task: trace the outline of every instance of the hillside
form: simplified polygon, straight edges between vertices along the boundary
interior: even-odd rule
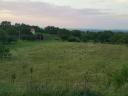
[[[5,61],[0,62],[0,81],[2,86],[4,85],[8,85],[13,86],[17,90],[21,92],[26,88],[26,84],[28,84],[32,81],[32,84],[40,84],[38,85],[44,84],[50,87],[47,88],[52,88],[54,85],[54,88],[59,87],[65,88],[67,86],[76,87],[79,89],[87,88],[88,89],[93,90],[102,94],[105,92],[106,96],[111,93],[116,94],[116,96],[117,96],[118,92],[115,92],[116,88],[121,90],[125,90],[125,86],[127,89],[127,82],[125,79],[128,77],[122,77],[127,75],[128,71],[124,69],[124,71],[127,71],[122,75],[120,75],[123,70],[124,66],[128,65],[128,52],[127,48],[128,48],[126,45],[118,45],[104,44],[96,43],[98,44],[88,43],[80,43],[58,42],[55,41],[51,42],[45,42],[39,41],[41,42],[36,42],[20,41],[22,42],[18,42],[14,49],[13,51],[12,49],[12,54],[13,54],[11,58]],[[124,94],[123,91],[118,91],[121,93],[119,94]],[[94,95],[86,95],[89,96],[96,96]],[[120,80],[120,77],[118,76],[122,76]],[[3,94],[2,91],[0,93],[1,94]],[[49,96],[53,96],[51,95],[46,95]],[[32,96],[36,96],[38,95],[34,95]],[[81,95],[79,96],[83,96],[85,95]],[[118,81],[123,80],[120,82]]]

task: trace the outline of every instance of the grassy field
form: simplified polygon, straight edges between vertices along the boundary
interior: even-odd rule
[[[46,87],[48,88],[44,90],[48,92],[43,95],[37,95],[39,90],[35,92],[36,94],[36,95],[32,92],[31,96],[85,96],[127,96],[128,92],[124,90],[128,89],[127,79],[128,71],[127,71],[126,67],[128,63],[128,47],[125,45],[98,44],[88,43],[80,43],[58,42],[32,42],[22,41],[17,43],[17,44],[12,51],[12,57],[9,59],[0,62],[0,95],[5,94],[7,94],[2,96],[29,96],[29,95],[24,94],[25,89],[31,89],[27,87],[29,86],[32,89],[36,87],[36,88],[40,86],[48,86]],[[50,90],[54,89],[58,89],[58,90],[62,89],[66,90],[56,91],[56,93],[61,93],[58,95],[52,94],[55,92],[51,92],[52,95],[50,95]],[[23,94],[18,95],[14,95],[13,92],[8,90],[13,90],[14,87],[15,92],[23,93]],[[79,90],[84,90],[79,93],[73,93],[77,91],[72,91],[73,88]],[[78,95],[71,95],[71,94],[67,89],[71,89],[72,93]],[[87,90],[90,90],[94,92],[90,92],[86,93],[83,92]],[[40,93],[40,94],[44,94],[45,93]],[[70,94],[67,95],[67,93],[70,93]],[[9,95],[12,93],[13,95]]]

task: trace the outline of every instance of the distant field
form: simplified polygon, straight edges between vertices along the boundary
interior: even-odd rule
[[[52,42],[34,42],[20,41],[14,48],[12,52],[12,56],[11,59],[4,61],[0,62],[0,82],[3,84],[10,84],[16,86],[14,87],[20,89],[24,88],[29,81],[36,82],[43,84],[47,84],[49,86],[65,86],[67,85],[75,87],[84,88],[82,87],[90,88],[97,91],[102,90],[102,91],[107,90],[112,90],[107,88],[109,86],[109,82],[111,82],[111,75],[121,69],[123,66],[128,64],[128,47],[125,45],[118,45],[104,44],[82,43],[57,42],[56,41]],[[83,96],[85,95],[80,95]]]

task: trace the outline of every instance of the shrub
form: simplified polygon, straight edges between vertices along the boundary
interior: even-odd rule
[[[124,66],[121,68],[122,69],[118,71],[114,74],[113,78],[113,82],[116,87],[119,88],[124,85],[126,84],[124,83],[128,83],[128,66]]]
[[[10,50],[8,44],[9,46],[9,40],[8,42],[9,38],[8,40],[8,35],[5,31],[1,30],[0,31],[0,58],[8,57],[12,54],[10,54]]]
[[[68,38],[68,41],[71,42],[80,42],[80,39],[77,37],[72,36]]]
[[[8,46],[3,44],[0,44],[0,58],[6,58],[11,56],[10,50]]]

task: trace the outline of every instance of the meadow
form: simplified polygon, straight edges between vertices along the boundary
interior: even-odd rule
[[[128,70],[128,49],[128,45],[114,45],[110,44],[92,43],[82,43],[54,41],[20,41],[15,45],[13,46],[13,50],[11,51],[12,55],[10,58],[0,61],[0,96],[127,96],[128,94],[127,90],[128,86]]]

